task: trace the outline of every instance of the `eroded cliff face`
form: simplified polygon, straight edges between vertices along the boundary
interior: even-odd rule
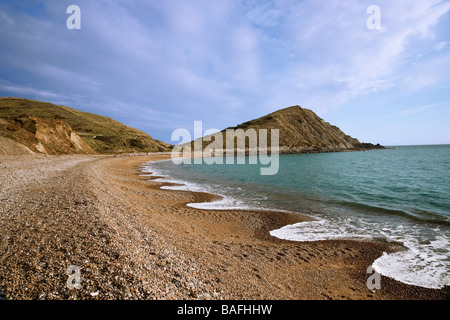
[[[90,147],[76,134],[68,123],[60,119],[47,119],[24,115],[25,116],[9,119],[7,120],[6,129],[6,137],[3,137],[2,142],[3,148],[0,149],[0,152],[4,154],[20,154],[41,153],[53,155],[62,154],[96,154],[96,152]]]
[[[153,139],[150,135],[137,129],[129,127],[111,118],[84,112],[71,108],[33,100],[18,98],[0,97],[0,154],[8,155],[17,154],[43,153],[52,155],[65,154],[110,154],[133,153],[164,152],[170,151],[173,146],[158,140]]]

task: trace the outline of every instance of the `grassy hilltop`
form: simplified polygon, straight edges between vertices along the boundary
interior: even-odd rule
[[[110,118],[80,111],[67,107],[39,101],[17,98],[4,98],[0,99],[0,154],[20,154],[35,153],[58,154],[109,154],[147,152],[165,152],[171,150],[171,145],[154,139],[149,135],[139,130],[127,126]]]

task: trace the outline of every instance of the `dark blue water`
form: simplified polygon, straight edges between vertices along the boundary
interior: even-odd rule
[[[385,150],[315,154],[280,155],[278,174],[271,176],[260,175],[260,165],[175,165],[170,161],[151,164],[149,170],[165,176],[174,181],[184,184],[183,189],[221,194],[225,199],[215,203],[190,205],[202,208],[254,208],[275,209],[296,212],[314,217],[315,221],[286,227],[272,231],[272,236],[299,241],[310,241],[332,239],[374,239],[402,243],[407,250],[383,256],[376,260],[373,266],[378,272],[406,283],[435,288],[450,284],[450,145],[431,146],[403,146]]]

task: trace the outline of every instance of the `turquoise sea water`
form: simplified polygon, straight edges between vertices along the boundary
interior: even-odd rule
[[[374,262],[373,266],[379,273],[406,283],[433,288],[440,288],[450,283],[450,144],[429,146],[401,146],[383,150],[314,154],[280,155],[278,174],[271,176],[260,176],[260,165],[243,164],[225,165],[190,164],[174,165],[170,160],[147,164],[147,171],[165,177],[165,181],[177,182],[184,186],[171,188],[215,193],[223,196],[222,200],[212,203],[189,204],[194,207],[213,209],[253,208],[283,210],[312,216],[316,220],[289,226],[270,232],[275,237],[299,241],[310,241],[332,239],[373,239],[404,244],[405,250],[392,254],[385,254]]]

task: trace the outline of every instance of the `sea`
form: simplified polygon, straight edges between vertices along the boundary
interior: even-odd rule
[[[243,164],[220,164],[175,164],[170,160],[149,163],[144,165],[145,174],[158,176],[160,181],[175,183],[178,185],[162,187],[168,189],[207,192],[223,196],[220,200],[206,203],[190,203],[191,207],[207,209],[256,209],[294,212],[312,217],[313,221],[288,225],[270,232],[272,236],[295,241],[309,241],[346,239],[389,242],[401,245],[404,249],[394,253],[385,253],[372,263],[376,272],[404,283],[430,288],[442,288],[450,284],[450,145],[425,145],[421,146],[394,146],[379,150],[307,154],[279,155],[279,169],[277,175],[261,175],[260,165],[251,163],[250,157],[244,157]]]

